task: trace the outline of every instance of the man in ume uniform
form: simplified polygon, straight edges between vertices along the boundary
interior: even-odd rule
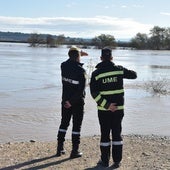
[[[70,156],[70,158],[75,158],[80,157],[83,155],[82,154],[79,150],[80,138],[80,134],[81,128],[84,112],[84,106],[85,88],[86,80],[85,75],[85,71],[82,66],[83,65],[80,61],[80,56],[84,56],[88,55],[88,54],[82,51],[77,47],[76,46],[72,46],[69,50],[68,54],[69,58],[69,59],[61,64],[62,87],[62,98],[61,123],[59,127],[57,139],[58,141],[57,152],[56,156],[60,156],[65,153],[64,146],[65,136],[72,117],[73,122],[72,133],[72,150]]]
[[[127,69],[122,66],[115,65],[112,61],[112,50],[108,48],[103,48],[101,52],[101,60],[103,61],[96,65],[96,70],[92,73],[90,85],[91,94],[97,104],[98,112],[98,116],[101,132],[100,148],[101,154],[101,160],[97,163],[105,167],[109,167],[110,151],[112,146],[112,157],[115,167],[119,167],[120,163],[122,159],[122,154],[123,140],[121,134],[122,127],[121,125],[124,114],[124,93],[123,80],[124,78],[129,79],[136,79],[137,77],[136,72]],[[110,136],[110,132],[112,135],[112,141],[111,143]]]

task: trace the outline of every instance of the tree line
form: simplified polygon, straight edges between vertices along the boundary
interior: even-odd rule
[[[144,33],[137,33],[135,37],[133,38],[128,42],[118,41],[117,43],[113,35],[106,34],[102,34],[91,39],[87,40],[79,38],[78,39],[65,37],[64,34],[58,36],[54,38],[52,35],[47,35],[45,39],[39,34],[34,33],[29,37],[28,41],[30,44],[30,46],[35,47],[44,44],[48,47],[57,47],[64,44],[68,45],[70,44],[81,45],[85,47],[90,46],[94,46],[99,49],[103,48],[104,46],[108,46],[112,48],[121,47],[126,47],[144,50],[142,49],[161,50],[170,50],[170,28],[162,28],[158,26],[154,26],[150,31],[149,35],[148,35]]]
[[[111,48],[115,48],[116,46],[116,42],[114,36],[106,34],[102,34],[93,38],[93,39],[70,38],[65,37],[64,34],[56,36],[55,38],[51,35],[47,35],[46,38],[42,37],[41,34],[33,33],[28,39],[28,41],[31,47],[35,47],[44,45],[48,47],[57,47],[61,45],[72,45],[70,44],[80,45],[84,47],[85,48],[87,48],[87,46],[94,46],[99,49],[104,47],[105,46],[110,46]]]
[[[162,28],[158,26],[154,26],[150,31],[149,35],[142,33],[137,33],[135,37],[131,39],[130,46],[139,49],[144,49],[161,50],[170,50],[170,27],[166,28]]]
[[[102,34],[93,38],[89,39],[77,38],[64,37],[66,36],[63,34],[56,36],[58,35],[42,34],[34,33],[30,34],[18,33],[4,32],[0,32],[0,41],[13,42],[24,42],[29,43],[31,47],[43,46],[48,47],[57,47],[61,45],[80,45],[84,48],[88,48],[88,46],[93,46],[96,48],[100,49],[104,47],[104,46],[108,46],[112,48],[121,47],[126,48],[128,47],[133,49],[148,50],[146,49],[157,50],[170,50],[170,27],[166,28],[157,26],[154,26],[150,31],[148,35],[144,33],[137,33],[131,40],[127,41],[116,41],[114,35],[106,34]]]

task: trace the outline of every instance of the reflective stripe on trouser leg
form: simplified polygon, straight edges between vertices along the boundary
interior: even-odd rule
[[[57,139],[58,141],[63,142],[65,141],[65,137],[69,124],[71,117],[71,110],[69,109],[64,108],[62,104],[62,114],[61,123],[59,127]]]
[[[99,111],[98,109],[98,115],[100,126],[101,133],[100,146],[101,155],[101,159],[104,163],[108,164],[110,157],[110,149],[111,145],[110,138],[110,124],[109,126],[110,122],[109,124],[110,120],[110,116],[105,114],[105,111]]]
[[[72,131],[72,144],[75,145],[79,144],[80,142],[80,132]]]
[[[75,106],[75,107],[72,108],[73,116],[73,121],[72,136],[72,143],[75,147],[75,144],[77,147],[80,143],[80,134],[82,122],[84,113],[84,105],[85,104],[81,103],[80,104]]]
[[[72,131],[72,150],[77,151],[78,151],[80,142],[80,132]]]
[[[123,145],[123,141],[112,141],[112,157],[114,162],[121,162],[122,158],[122,153]]]
[[[65,140],[65,136],[67,131],[68,130],[59,128],[58,132],[57,139],[59,142],[64,142]]]
[[[109,163],[110,156],[110,152],[111,142],[101,142],[100,144],[101,158],[102,161],[107,164]]]

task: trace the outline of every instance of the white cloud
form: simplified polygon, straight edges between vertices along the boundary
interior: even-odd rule
[[[127,8],[127,6],[126,5],[122,5],[121,8]]]
[[[58,17],[50,18],[44,17],[38,18],[34,18],[12,17],[6,17],[0,16],[0,31],[5,31],[24,32],[33,33],[31,32],[46,33],[58,35],[59,34],[64,34],[65,36],[76,37],[80,37],[84,38],[89,37],[94,37],[101,34],[110,34],[115,36],[115,38],[131,38],[135,36],[137,32],[145,33],[149,33],[149,30],[154,26],[140,23],[129,18],[119,18],[104,16],[98,16],[91,18],[82,18],[62,17]]]
[[[162,15],[170,16],[170,13],[164,12],[160,12],[161,16]]]

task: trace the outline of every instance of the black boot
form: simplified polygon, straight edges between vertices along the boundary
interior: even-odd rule
[[[109,163],[108,162],[104,162],[101,160],[99,160],[97,164],[98,165],[102,166],[103,167],[108,167],[109,165]]]
[[[98,164],[103,165],[101,166],[108,167],[109,166],[110,154],[110,146],[100,146],[101,154],[101,162],[100,160]]]
[[[73,145],[73,148],[71,152],[70,157],[71,159],[81,157],[82,156],[82,152],[78,151],[79,145],[75,144],[77,145]]]
[[[63,146],[63,142],[58,142],[58,144],[56,156],[58,157],[62,155],[63,153],[64,155],[66,151],[65,151]]]
[[[71,159],[81,157],[82,156],[82,152],[77,151],[73,150],[72,149],[70,156]]]
[[[120,163],[122,159],[122,153],[123,145],[112,145],[112,154],[113,162],[115,162],[115,164],[120,164]]]

